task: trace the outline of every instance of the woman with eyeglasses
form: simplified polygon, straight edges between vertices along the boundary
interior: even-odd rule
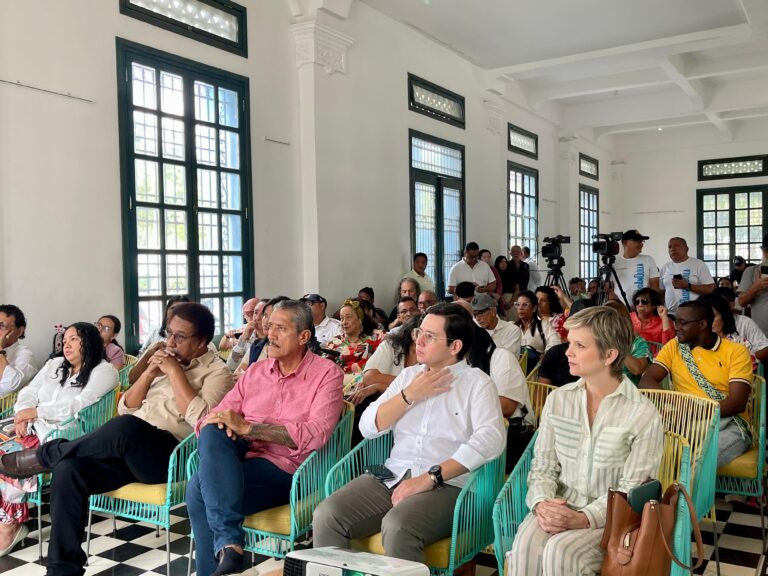
[[[94,324],[101,336],[105,349],[107,360],[119,371],[125,364],[125,351],[116,338],[121,329],[121,322],[115,315],[104,315],[97,320]]]
[[[647,342],[664,344],[675,338],[675,330],[673,322],[668,316],[667,308],[662,305],[660,294],[650,287],[646,287],[637,291],[634,295],[633,302],[635,309],[630,315],[635,333],[644,338]]]
[[[520,293],[515,303],[518,319],[515,323],[522,331],[521,351],[528,350],[528,366],[533,367],[545,351],[560,343],[560,337],[548,321],[542,321],[538,314],[538,299],[534,292],[527,290]]]
[[[344,333],[328,342],[324,348],[338,353],[335,360],[342,368],[344,372],[344,391],[345,397],[350,397],[363,380],[363,373],[367,362],[382,342],[383,333],[377,329],[373,320],[365,314],[358,300],[354,299],[347,299],[343,303],[339,313],[341,325]]]
[[[3,436],[10,439],[0,444],[0,453],[8,453],[38,446],[50,431],[79,411],[96,402],[118,385],[118,374],[114,367],[107,361],[101,332],[92,324],[83,322],[74,324],[65,329],[63,340],[63,355],[49,360],[26,387],[20,389],[14,409],[14,421],[1,429]],[[8,554],[29,533],[24,523],[29,517],[26,495],[37,490],[37,477],[18,480],[0,476],[0,557]]]

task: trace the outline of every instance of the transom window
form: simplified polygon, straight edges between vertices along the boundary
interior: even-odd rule
[[[247,79],[120,40],[118,46],[120,127],[124,221],[124,255],[127,319],[126,339],[130,350],[136,348],[161,323],[166,300],[173,295],[185,295],[206,305],[215,316],[217,334],[241,324],[241,309],[246,294],[251,292],[251,241],[249,217],[248,86]]]
[[[698,257],[706,263],[712,275],[717,278],[729,275],[734,257],[741,256],[750,262],[760,262],[762,258],[761,243],[766,230],[764,212],[768,195],[768,186],[749,186],[747,187],[710,189],[698,190],[697,206],[698,222]]]
[[[537,255],[538,248],[538,170],[508,161],[508,229],[509,247],[517,245],[530,247],[531,255]]]
[[[410,135],[411,194],[411,230],[413,253],[422,252],[428,256],[427,274],[434,279],[439,296],[446,294],[450,269],[460,259],[464,236],[464,147],[411,130]]]

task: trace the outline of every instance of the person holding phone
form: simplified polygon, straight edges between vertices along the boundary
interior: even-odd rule
[[[747,267],[743,274],[738,287],[739,305],[744,308],[750,305],[752,318],[764,333],[768,335],[768,235],[765,235],[761,247],[763,260],[761,265]]]
[[[678,237],[672,237],[668,243],[668,252],[671,260],[661,267],[661,289],[664,295],[665,303],[669,313],[674,315],[680,303],[695,300],[701,295],[711,293],[716,287],[715,282],[707,266],[703,261],[688,256],[689,248],[685,239]]]

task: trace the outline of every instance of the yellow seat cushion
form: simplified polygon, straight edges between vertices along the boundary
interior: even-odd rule
[[[451,538],[445,538],[427,546],[425,550],[425,562],[428,566],[436,568],[447,568],[450,562],[450,558]],[[359,539],[352,540],[352,549],[382,555],[386,555],[382,543],[382,536],[380,532],[367,537]]]
[[[156,505],[164,505],[166,500],[167,484],[155,484],[131,483],[110,492],[103,494],[109,497],[147,504]]]
[[[755,447],[742,454],[729,463],[717,469],[717,475],[739,478],[755,478],[757,474],[757,461],[759,454],[759,449]]]
[[[290,535],[291,529],[290,507],[289,503],[284,505],[261,511],[250,515],[245,518],[243,524],[244,527],[262,531],[285,535]]]

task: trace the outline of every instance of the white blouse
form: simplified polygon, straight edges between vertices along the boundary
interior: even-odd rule
[[[62,386],[56,370],[64,363],[64,357],[50,359],[29,384],[19,392],[14,412],[29,408],[37,408],[38,417],[33,426],[36,434],[42,441],[51,430],[84,408],[93,404],[118,385],[118,373],[114,366],[105,360],[92,369],[88,382],[84,387],[75,387],[71,385],[77,378],[70,376]]]

